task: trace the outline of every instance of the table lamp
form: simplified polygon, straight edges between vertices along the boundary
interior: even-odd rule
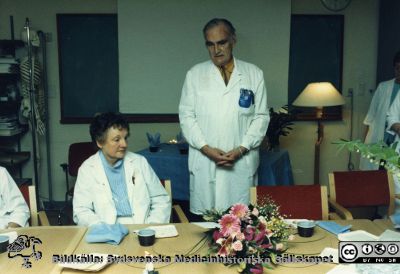
[[[306,87],[296,99],[293,103],[294,106],[309,107],[316,107],[316,116],[318,124],[317,132],[318,136],[315,146],[314,171],[314,184],[319,184],[320,150],[320,145],[322,142],[324,133],[323,132],[323,126],[321,122],[323,115],[323,107],[332,106],[336,106],[345,104],[345,101],[343,97],[331,83],[327,82],[319,82],[315,83],[309,83]]]

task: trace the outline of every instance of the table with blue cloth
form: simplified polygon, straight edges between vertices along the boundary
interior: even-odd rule
[[[171,181],[173,198],[177,200],[189,200],[189,182],[188,159],[188,154],[181,154],[177,145],[173,144],[161,144],[160,148],[158,152],[150,152],[148,148],[141,150],[137,152],[145,157],[160,179],[170,179]],[[258,185],[293,185],[293,177],[288,150],[282,149],[275,151],[260,151],[260,165],[258,171]]]

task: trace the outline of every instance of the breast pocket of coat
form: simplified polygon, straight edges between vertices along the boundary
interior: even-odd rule
[[[255,108],[255,103],[254,105],[255,99],[255,95],[253,91],[249,89],[241,88],[239,92],[238,107],[237,105],[238,109],[240,115],[250,115],[254,114]]]

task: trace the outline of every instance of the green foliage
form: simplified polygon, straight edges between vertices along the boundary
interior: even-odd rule
[[[369,144],[365,144],[360,140],[354,140],[350,141],[342,139],[340,141],[333,143],[338,145],[340,150],[347,149],[350,151],[360,153],[362,157],[368,158],[372,163],[379,164],[383,165],[387,170],[393,173],[398,173],[400,170],[400,154],[396,150],[398,142],[396,142],[389,146],[382,142],[375,143]],[[381,163],[381,159],[386,162],[385,164]]]
[[[284,105],[278,112],[275,112],[273,108],[269,108],[270,120],[266,135],[272,148],[279,146],[280,142],[279,141],[280,136],[287,136],[293,128],[291,127],[293,124],[292,120],[295,120],[295,114],[288,111],[288,105]]]

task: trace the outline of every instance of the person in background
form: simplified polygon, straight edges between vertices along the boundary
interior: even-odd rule
[[[30,216],[30,212],[28,207],[19,189],[14,181],[10,175],[4,167],[0,167],[0,229],[9,228],[23,227],[28,225],[28,220]]]
[[[400,87],[400,51],[396,53],[396,54],[393,60],[394,69],[395,73],[395,79],[391,80],[391,86],[393,93],[397,94],[390,107],[387,113],[387,133],[394,137],[393,142],[399,141],[400,127],[400,97],[398,94]],[[394,184],[394,194],[400,194],[400,183],[397,174],[393,174]],[[395,198],[395,214],[400,213],[400,200]],[[397,152],[399,152],[400,147],[398,144],[396,148]]]
[[[399,120],[400,116],[392,116],[387,122],[388,109],[393,105],[398,93],[400,86],[400,51],[395,54],[393,59],[393,63],[395,78],[380,83],[377,88],[370,104],[369,110],[364,120],[364,124],[367,125],[365,141],[366,144],[375,143],[383,140],[385,142],[389,145],[394,142],[395,136],[394,132],[386,131],[388,124],[392,127],[395,122]],[[376,170],[380,167],[378,165],[370,162],[370,159],[364,158],[360,158],[360,170]],[[396,98],[396,101],[400,102]]]
[[[84,162],[79,169],[73,197],[73,219],[78,225],[87,226],[103,222],[109,224],[120,223],[124,224],[157,223],[168,223],[170,218],[171,204],[169,196],[151,167],[143,156],[128,151],[127,139],[129,135],[129,125],[122,115],[113,113],[106,113],[96,116],[90,126],[90,134],[93,141],[100,150]]]
[[[184,135],[189,144],[190,202],[190,211],[195,214],[193,220],[202,219],[200,215],[210,208],[225,209],[236,203],[249,203],[249,188],[255,185],[257,178],[256,172],[259,164],[259,153],[258,148],[266,133],[269,121],[269,114],[267,104],[267,94],[262,70],[252,64],[233,58],[233,49],[236,43],[236,33],[232,23],[225,19],[216,18],[211,20],[204,26],[203,31],[206,46],[211,60],[196,65],[187,72],[185,81],[183,86],[179,109],[180,124]]]

